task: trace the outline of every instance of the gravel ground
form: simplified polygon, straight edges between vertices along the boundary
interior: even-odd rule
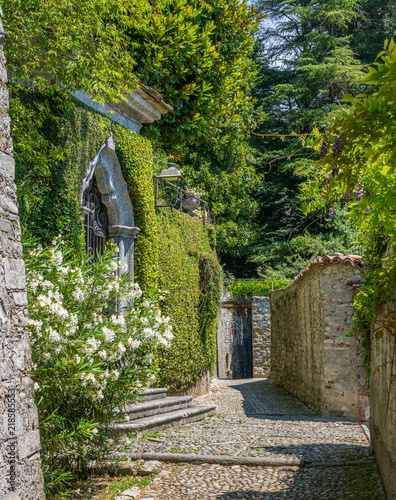
[[[187,499],[197,500],[216,499],[298,499],[311,500],[319,499],[336,500],[353,499],[386,500],[376,466],[369,454],[369,442],[361,424],[322,418],[283,391],[270,386],[267,379],[217,380],[210,395],[199,398],[194,403],[210,402],[217,405],[217,415],[200,422],[165,430],[132,443],[131,452],[193,453],[203,455],[227,455],[239,457],[250,457],[283,456],[301,458],[306,462],[312,462],[316,467],[265,467],[180,464],[176,465],[166,464],[158,476],[144,491],[141,498],[176,500]]]

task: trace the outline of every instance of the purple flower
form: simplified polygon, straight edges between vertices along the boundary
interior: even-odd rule
[[[314,197],[310,196],[311,197],[308,197],[306,201],[310,202],[314,200]]]
[[[350,200],[350,195],[349,193],[345,193],[343,197],[343,201],[346,203],[348,203]]]
[[[335,215],[335,208],[330,208],[328,215],[328,217],[329,219],[333,219]]]
[[[291,209],[288,210],[283,213],[288,216],[292,215],[291,214]]]
[[[333,157],[337,157],[341,152],[343,147],[344,141],[342,137],[336,137],[335,141],[332,147],[333,153]]]
[[[320,149],[320,158],[324,157],[327,153],[328,149],[328,144],[326,140],[324,139],[321,144]]]
[[[360,202],[362,198],[363,194],[363,186],[361,182],[359,180],[358,182],[355,197],[358,202]]]
[[[372,194],[369,190],[365,190],[364,192],[364,196],[367,197],[373,196],[372,195]]]
[[[365,210],[367,212],[371,210],[371,207],[367,206]]]
[[[339,173],[339,167],[338,169],[337,164],[336,164],[332,166],[332,172],[333,176],[334,176]]]

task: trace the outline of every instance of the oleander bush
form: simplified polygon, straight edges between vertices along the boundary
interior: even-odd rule
[[[132,282],[117,261],[115,243],[108,243],[103,255],[93,262],[89,256],[80,257],[58,237],[50,247],[44,248],[32,242],[25,244],[25,256],[29,305],[29,329],[32,346],[33,370],[31,375],[35,384],[44,465],[48,493],[58,493],[73,475],[85,475],[87,470],[119,449],[120,442],[108,439],[109,425],[121,416],[123,406],[136,398],[140,390],[155,381],[153,359],[158,346],[168,349],[173,336],[169,318],[160,313],[158,298],[154,295],[143,297],[138,285]]]

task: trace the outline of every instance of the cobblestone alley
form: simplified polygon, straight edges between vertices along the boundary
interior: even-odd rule
[[[217,415],[200,422],[169,429],[153,434],[134,444],[131,450],[133,454],[154,454],[173,453],[177,463],[164,463],[160,472],[138,498],[149,500],[206,500],[257,499],[276,500],[280,499],[375,500],[386,500],[375,461],[369,452],[368,428],[363,424],[331,419],[323,419],[283,391],[272,387],[267,379],[217,380],[211,394],[200,398],[197,402],[214,402],[217,406]],[[189,454],[184,462],[180,454]]]

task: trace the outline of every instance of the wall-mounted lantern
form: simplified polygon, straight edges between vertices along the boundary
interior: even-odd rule
[[[153,175],[156,181],[155,196],[155,201],[156,209],[161,208],[167,208],[174,209],[178,204],[181,212],[182,210],[182,202],[183,198],[182,191],[182,185],[185,180],[180,171],[176,167],[174,163],[168,163],[168,168],[163,170],[159,175]],[[159,204],[159,192],[161,191],[161,198],[167,202],[164,204]]]

